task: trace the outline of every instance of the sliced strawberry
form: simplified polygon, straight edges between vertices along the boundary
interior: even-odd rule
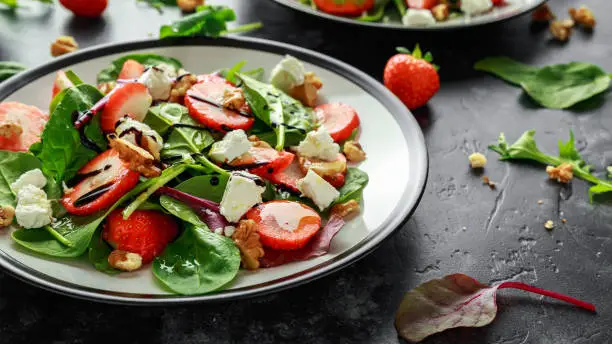
[[[272,148],[262,147],[251,147],[247,153],[235,159],[228,165],[244,169],[248,169],[252,173],[262,177],[267,178],[274,173],[282,171],[290,165],[295,156],[293,153],[282,151],[278,151]]]
[[[407,4],[409,8],[420,9],[430,9],[434,7],[438,4],[438,0],[406,0]]]
[[[338,173],[333,175],[327,176],[323,176],[323,180],[324,179],[334,187],[337,188],[344,186],[345,182],[345,178],[346,172],[344,173]]]
[[[313,0],[317,8],[324,12],[336,15],[347,16],[358,16],[368,11],[373,8],[375,4],[375,0],[344,0],[340,1],[336,0]]]
[[[35,107],[16,102],[0,103],[0,150],[17,151],[27,151],[33,143],[40,141],[40,136],[49,118],[48,114]]]
[[[57,94],[63,90],[74,86],[74,85],[68,78],[63,70],[59,70],[56,74],[56,78],[53,85],[52,94],[53,99]]]
[[[271,201],[258,205],[247,212],[246,218],[255,221],[257,225],[257,231],[263,246],[275,249],[284,250],[295,250],[301,248],[306,245],[311,238],[318,232],[321,226],[321,219],[317,212],[311,208],[301,203],[289,201]]]
[[[178,226],[175,220],[170,216],[158,211],[152,210],[137,210],[132,213],[128,219],[124,219],[122,213],[122,209],[118,209],[110,213],[106,220],[102,234],[103,239],[116,249],[139,254],[142,258],[143,265],[148,263],[161,254],[169,242],[170,242],[177,236],[178,230]]]
[[[126,115],[138,121],[143,121],[152,102],[152,98],[145,85],[138,83],[127,83],[120,87],[115,88],[109,96],[108,100],[100,117],[102,130],[107,133],[114,132],[117,121]]]
[[[329,104],[323,104],[316,107],[315,110],[316,115],[322,127],[326,129],[335,142],[340,142],[348,139],[356,128],[358,128],[360,124],[359,118],[355,109],[348,105],[341,103],[331,103]]]
[[[282,187],[291,191],[299,193],[300,192],[297,186],[297,181],[305,176],[305,173],[301,170],[297,159],[294,159],[292,163],[285,169],[279,172],[273,174],[266,178],[274,184]]]
[[[246,103],[238,112],[221,106],[225,92],[236,90],[234,86],[219,75],[212,74],[198,77],[199,82],[194,85],[188,90],[184,103],[189,109],[190,114],[192,117],[211,129],[224,132],[239,129],[247,130],[251,128],[254,122],[250,107]]]
[[[71,184],[77,184],[64,194],[61,201],[63,205],[69,213],[79,215],[88,215],[104,209],[108,208],[138,183],[139,177],[139,173],[130,170],[124,162],[120,159],[117,151],[111,149],[102,153],[89,162],[82,168],[77,173]]]
[[[117,79],[125,79],[123,80],[131,79],[135,79],[140,77],[144,72],[145,66],[137,61],[131,59],[127,59],[124,63],[120,72]]]

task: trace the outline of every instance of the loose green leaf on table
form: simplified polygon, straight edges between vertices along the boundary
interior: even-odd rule
[[[489,57],[476,62],[473,69],[480,71],[488,72],[514,85],[519,86],[523,82],[534,77],[540,69],[540,68],[521,63],[508,57],[499,56],[501,57]]]
[[[153,272],[157,279],[174,292],[185,295],[204,294],[218,289],[233,280],[237,274],[240,266],[240,253],[233,241],[229,238],[213,233],[209,229],[187,224],[183,233],[175,242],[168,245],[162,254],[153,261]]]
[[[568,163],[572,166],[573,174],[577,177],[594,184],[589,190],[589,196],[591,201],[593,201],[593,195],[612,193],[612,181],[600,179],[590,173],[590,167],[581,157],[579,153],[575,148],[574,134],[570,130],[570,137],[567,142],[559,141],[559,156],[554,156],[543,153],[538,148],[534,138],[535,130],[528,130],[515,143],[509,145],[503,133],[500,134],[497,145],[490,145],[489,148],[501,155],[500,160],[514,160],[516,159],[529,160],[556,167],[564,163]]]
[[[97,76],[97,83],[115,81],[119,75],[123,66],[124,62],[131,59],[136,61],[147,67],[155,66],[161,64],[165,64],[174,67],[176,72],[182,67],[182,63],[178,60],[173,58],[154,54],[148,54],[145,53],[141,54],[132,54],[126,55],[112,61],[110,66],[100,71]]]
[[[4,61],[0,61],[0,82],[5,80],[27,69],[27,67],[21,64],[16,62]]]
[[[406,294],[396,313],[395,320],[395,325],[400,336],[410,342],[419,342],[429,336],[452,328],[465,327],[480,327],[488,325],[495,319],[497,311],[496,296],[498,289],[517,289],[550,297],[569,303],[595,313],[595,305],[558,293],[542,289],[520,282],[503,282],[495,286],[488,286],[464,274],[452,274],[439,279],[431,280],[420,285]]]

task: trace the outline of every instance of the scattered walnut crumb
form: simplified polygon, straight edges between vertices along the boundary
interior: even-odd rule
[[[238,247],[241,253],[242,266],[250,270],[258,269],[260,265],[259,258],[263,257],[265,253],[262,246],[255,221],[251,220],[241,220],[238,226],[232,235],[232,238]]]
[[[491,179],[487,176],[483,176],[482,178],[483,184],[484,184],[488,185],[491,189],[495,189],[496,187],[496,183],[490,180]]]
[[[298,100],[308,107],[314,107],[316,104],[318,95],[318,91],[323,85],[322,81],[312,72],[308,72],[303,76],[305,77],[304,84],[294,87],[289,90],[289,95]]]
[[[135,145],[130,142],[120,138],[113,134],[108,135],[109,145],[119,153],[119,158],[128,164],[128,168],[141,174],[145,177],[150,178],[156,177],[160,175],[161,171],[158,167],[154,165],[156,159],[149,152],[142,148]]]
[[[561,221],[562,223],[566,223],[567,221],[564,217]]]
[[[359,143],[351,140],[344,142],[343,148],[343,152],[348,160],[352,162],[360,162],[366,160],[366,154]]]
[[[190,13],[195,12],[198,6],[204,5],[204,0],[177,0],[177,5],[181,10],[182,12],[186,13]]]
[[[555,19],[555,16],[548,5],[549,4],[543,4],[537,8],[532,12],[532,19],[533,21],[542,22],[547,22]]]
[[[448,4],[442,4],[442,3],[433,7],[431,10],[433,17],[439,22],[445,21],[448,19],[450,12],[450,8]]]
[[[587,29],[593,29],[596,25],[596,21],[593,12],[585,6],[581,6],[579,9],[571,8],[568,11],[568,12],[572,19],[578,24],[583,26]]]
[[[538,200],[537,203],[541,205],[542,204],[545,202],[542,200]]]
[[[223,97],[221,103],[223,107],[234,110],[239,110],[245,106],[246,102],[242,89],[237,88],[232,90],[226,89],[224,91]]]
[[[557,167],[549,166],[546,167],[546,171],[548,174],[550,179],[554,179],[561,183],[567,183],[573,179],[573,169],[571,164],[567,163],[563,163]]]
[[[358,202],[355,200],[351,200],[344,203],[335,205],[331,207],[330,213],[333,215],[339,215],[339,216],[344,218],[350,215],[352,215],[356,214],[360,211],[360,207]]]
[[[0,137],[10,138],[11,137],[16,136],[20,136],[23,132],[23,128],[18,122],[10,120],[0,124]]]
[[[484,168],[487,162],[487,161],[486,157],[481,153],[477,152],[472,154],[468,157],[471,168]]]
[[[253,147],[268,148],[272,148],[272,146],[268,143],[267,142],[260,139],[260,138],[255,135],[252,135],[248,137],[248,140],[253,143]]]
[[[73,52],[78,49],[78,45],[74,38],[70,36],[59,36],[51,45],[51,55],[55,57],[69,53]]]
[[[12,224],[14,217],[15,213],[15,209],[11,206],[10,205],[6,205],[4,206],[0,206],[0,229],[7,227]]]
[[[554,227],[554,222],[551,220],[549,220],[545,222],[544,227],[548,230],[552,230]]]
[[[185,73],[180,75],[176,80],[174,84],[170,93],[169,102],[182,104],[185,96],[187,92],[197,81],[197,77],[194,75],[189,73]]]
[[[139,254],[120,250],[115,250],[110,253],[107,259],[109,264],[114,268],[124,271],[133,271],[139,269],[142,265],[142,258]]]
[[[550,23],[549,29],[555,39],[559,41],[567,41],[572,33],[572,29],[575,24],[573,20],[569,19],[561,20],[554,21]]]

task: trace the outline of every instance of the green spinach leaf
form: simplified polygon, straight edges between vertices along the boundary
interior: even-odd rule
[[[169,25],[162,26],[159,34],[160,38],[195,36],[206,36],[217,37],[223,34],[227,29],[227,23],[236,20],[235,12],[230,8],[226,6],[199,6],[196,13],[185,16]]]
[[[110,66],[104,69],[97,74],[97,83],[115,81],[119,75],[125,61],[130,60],[134,60],[142,64],[146,67],[152,67],[163,63],[174,67],[177,72],[182,66],[181,62],[176,59],[169,57],[153,54],[130,54],[119,58],[112,61]]]
[[[363,13],[360,17],[357,18],[358,21],[369,22],[377,22],[381,21],[385,13],[385,10],[391,1],[392,0],[381,0],[376,3],[374,8],[371,11]]]
[[[224,286],[234,279],[238,272],[240,265],[240,252],[231,239],[211,232],[206,228],[202,228],[188,224],[183,233],[175,242],[168,245],[161,256],[156,258],[153,263],[153,272],[157,279],[170,289],[177,293],[187,295],[202,294],[214,291]]]
[[[369,179],[368,175],[363,171],[357,168],[351,167],[347,169],[347,174],[345,179],[345,183],[339,190],[340,194],[333,204],[339,204],[344,203],[350,200],[355,200],[359,202],[362,197],[362,193],[364,189],[368,183]]]
[[[533,78],[540,69],[540,68],[521,63],[510,58],[501,56],[499,57],[489,57],[479,61],[474,65],[474,69],[480,71],[488,72],[497,76],[512,84],[519,86],[523,82]]]
[[[114,268],[108,263],[108,257],[112,251],[112,248],[101,238],[100,231],[96,231],[90,242],[88,250],[88,259],[96,269],[96,270],[112,275],[120,273],[121,271]]]
[[[27,67],[21,64],[16,62],[4,61],[0,61],[0,82],[9,78],[16,74],[21,72],[27,69]]]
[[[16,206],[16,197],[9,185],[18,179],[25,172],[42,167],[40,161],[32,155],[27,153],[6,151],[0,151],[0,205],[7,205]],[[51,178],[47,178],[47,184],[45,187],[45,191],[50,200],[58,200],[62,195],[62,191],[59,185]]]
[[[224,78],[234,84],[238,83],[238,79],[236,78],[236,74],[241,73],[245,75],[249,76],[259,81],[262,81],[265,72],[263,68],[258,68],[251,70],[242,72],[242,69],[246,63],[246,61],[240,61],[233,66],[229,69],[223,69],[219,72]]]
[[[193,177],[175,187],[176,189],[190,194],[194,196],[210,200],[216,202],[220,202],[224,192],[229,177],[226,175],[205,175]],[[207,229],[207,226],[193,210],[187,205],[173,198],[163,195],[160,199],[160,205],[171,214],[188,223],[202,227]]]

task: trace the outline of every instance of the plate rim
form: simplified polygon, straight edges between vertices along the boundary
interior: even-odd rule
[[[405,26],[400,24],[372,22],[366,22],[347,17],[337,16],[313,9],[303,4],[301,4],[296,0],[271,0],[296,11],[306,13],[313,16],[341,23],[359,26],[391,30],[414,32],[433,31],[443,31],[458,30],[478,27],[495,23],[499,23],[524,15],[528,13],[549,0],[535,0],[534,4],[527,6],[522,10],[517,13],[502,18],[485,20],[474,22],[468,24],[461,22],[456,22],[458,24],[436,25],[421,27],[415,27]]]
[[[53,292],[82,299],[115,304],[143,305],[178,304],[223,301],[240,299],[273,293],[303,284],[325,276],[344,268],[371,253],[387,238],[398,229],[402,227],[415,211],[424,193],[429,171],[429,158],[423,133],[417,121],[406,107],[394,95],[375,79],[356,68],[334,58],[311,50],[288,44],[259,38],[247,37],[218,38],[196,37],[138,40],[94,46],[56,59],[14,76],[0,84],[0,102],[31,82],[49,73],[71,65],[104,56],[138,50],[177,46],[212,46],[250,49],[281,54],[291,54],[303,60],[336,73],[346,78],[378,100],[388,110],[402,129],[412,126],[417,135],[416,146],[410,146],[420,163],[416,169],[416,179],[411,183],[416,183],[416,194],[409,195],[405,189],[401,199],[377,231],[373,232],[360,242],[338,256],[307,269],[285,277],[248,287],[202,295],[149,295],[115,292],[86,287],[54,278],[42,272],[21,263],[0,249],[0,266],[22,281]]]

